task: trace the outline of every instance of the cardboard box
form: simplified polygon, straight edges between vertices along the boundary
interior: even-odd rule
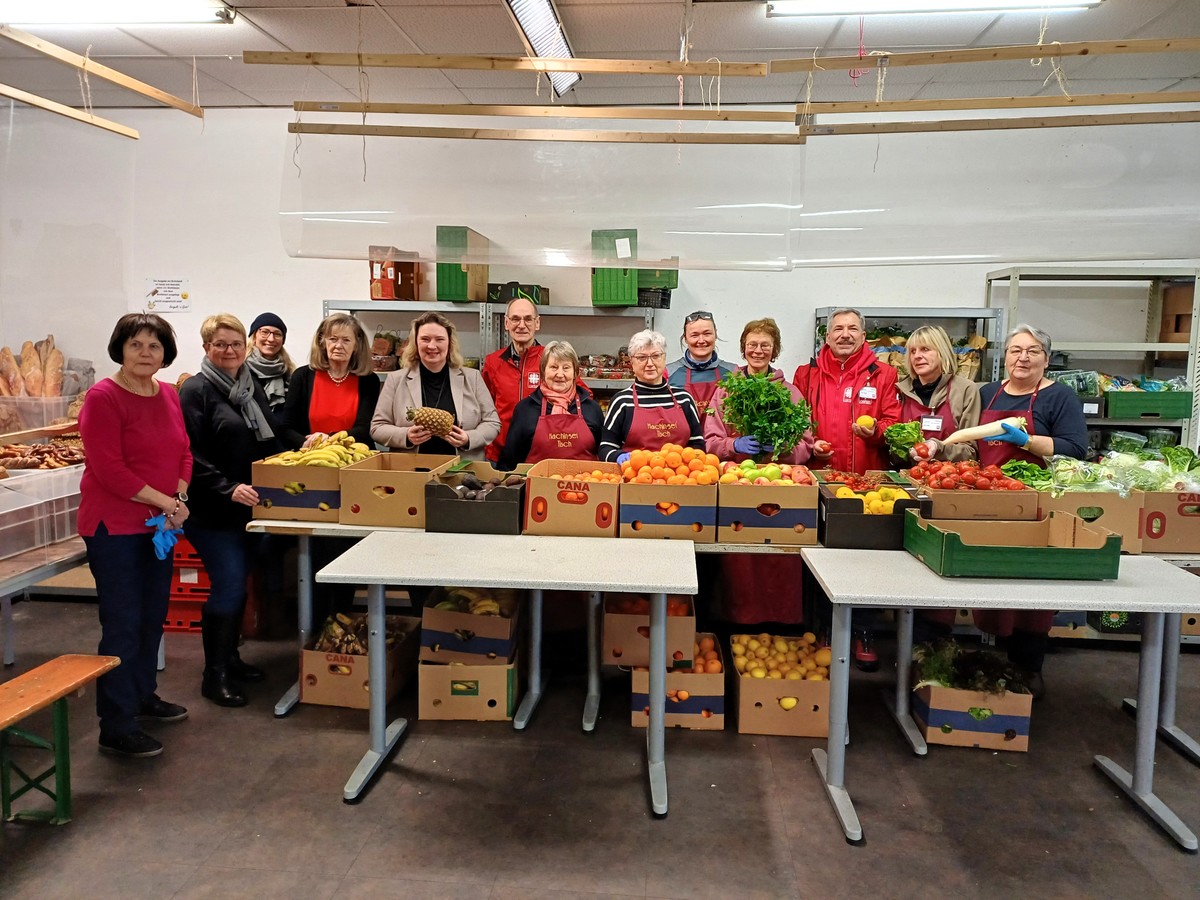
[[[253,510],[253,517],[257,519],[327,522],[338,522],[341,503],[340,478],[343,470],[317,466],[275,465],[260,461],[252,463],[252,484],[261,501]]]
[[[371,245],[369,249],[370,280],[370,295],[373,300],[419,300],[419,265],[416,261],[416,254],[399,250],[393,246]]]
[[[592,537],[615,537],[617,532],[620,484],[583,481],[570,477],[582,473],[596,471],[619,474],[619,467],[614,463],[573,460],[541,460],[528,470],[526,482],[526,504],[523,533],[532,534]]]
[[[717,502],[717,541],[724,543],[757,544],[816,545],[818,538],[818,490],[817,486],[795,485],[790,487],[762,485],[719,484]]]
[[[699,730],[723,730],[725,717],[725,673],[704,674],[667,671],[665,691],[667,695],[665,718],[665,726]],[[631,680],[631,726],[646,728],[649,720],[649,670],[634,669]],[[720,644],[712,634],[696,634],[696,640],[706,637],[713,639],[715,649],[724,666]]]
[[[913,693],[912,714],[928,744],[971,747],[1028,753],[1029,729],[1033,695],[1008,692],[997,695],[927,685]]]
[[[892,515],[865,514],[862,501],[855,498],[836,498],[836,485],[825,484],[819,487],[820,500],[818,536],[822,545],[829,548],[904,550],[904,509],[919,509],[919,503],[907,488],[896,485],[892,488],[904,490],[908,499],[895,500]]]
[[[1018,491],[987,491],[931,489],[922,486],[920,492],[922,517],[935,519],[1029,521],[1039,519],[1038,509],[1039,493],[1029,488]]]
[[[453,456],[400,452],[393,452],[373,456],[340,470],[342,499],[338,521],[342,524],[421,528],[425,527],[425,485],[432,477],[441,473],[455,463],[457,457]]]
[[[1200,635],[1200,613],[1186,613],[1181,616],[1181,633],[1188,635]],[[1199,575],[1200,571],[1193,570]]]
[[[1034,521],[958,521],[925,519],[915,510],[905,511],[905,548],[941,576],[1096,580],[1115,579],[1118,574],[1121,537],[1101,527],[1090,525],[1077,517],[1063,512],[1053,512],[1045,519]]]
[[[808,737],[828,737],[828,728],[830,685],[828,680],[819,681],[755,678],[739,675],[735,670],[731,676],[734,680],[738,723],[737,733]],[[794,696],[798,701],[792,709],[786,711],[780,704],[780,699]]]
[[[492,489],[482,501],[462,498],[454,489],[461,485],[464,475],[471,473],[486,483],[495,476],[504,479],[515,473],[500,472],[484,461],[473,461],[464,466],[455,466],[425,483],[425,529],[430,532],[520,535],[524,510],[524,483],[510,487],[499,486]],[[531,467],[523,463],[514,471],[521,475]]]
[[[1200,494],[1180,492],[1146,492],[1143,496],[1143,505],[1139,530],[1143,552],[1156,554],[1171,553],[1200,553]]]
[[[1144,493],[1132,490],[1126,498],[1112,492],[1068,492],[1056,498],[1048,492],[1038,492],[1039,517],[1044,518],[1054,511],[1065,512],[1077,516],[1087,522],[1105,528],[1122,536],[1122,550],[1127,553],[1139,555],[1142,551],[1140,529],[1144,498]]]
[[[1088,626],[1087,613],[1082,611],[1059,611],[1055,615],[1048,633],[1050,637],[1068,637],[1073,638],[1083,636],[1079,634]]]
[[[366,709],[370,706],[369,681],[369,655],[352,655],[321,652],[313,649],[312,641],[300,652],[300,703]],[[415,668],[419,644],[418,633],[422,621],[416,617],[387,616],[388,627],[398,626],[404,635],[404,639],[387,650],[387,689],[386,696],[389,701],[398,694]]]
[[[633,538],[685,539],[698,543],[715,543],[717,534],[717,485],[662,485],[622,483],[620,487],[619,515],[620,523],[619,536]]]
[[[1194,283],[1167,286],[1163,289],[1159,343],[1179,343],[1185,345],[1190,342],[1195,288]],[[1184,352],[1172,352],[1159,354],[1159,359],[1186,359],[1188,353]]]
[[[1138,613],[1129,613],[1121,611],[1088,611],[1086,615],[1086,624],[1096,630],[1102,637],[1107,634],[1141,634],[1142,616]]]
[[[517,707],[519,684],[518,658],[514,657],[513,661],[505,665],[464,665],[423,662],[418,663],[418,691],[419,695],[418,720],[508,721],[512,719]]]
[[[649,629],[648,598],[624,594],[610,593],[605,595],[601,663],[625,666],[649,666]],[[682,616],[666,616],[666,657],[671,668],[692,668],[693,646],[696,640],[696,620],[691,598],[684,597],[689,614]],[[647,613],[617,612],[623,602],[634,598],[645,601]]]
[[[481,589],[467,589],[492,596],[502,607],[504,614],[500,616],[476,615],[471,613],[436,608],[436,604],[449,596],[454,588],[439,588],[431,593],[422,612],[421,644],[419,658],[422,662],[463,663],[478,665],[504,665],[512,660],[516,652],[521,604],[516,592]]]

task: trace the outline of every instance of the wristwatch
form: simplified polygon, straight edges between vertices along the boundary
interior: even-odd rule
[[[186,491],[179,491],[173,495],[175,499],[183,503],[187,503],[189,498]]]

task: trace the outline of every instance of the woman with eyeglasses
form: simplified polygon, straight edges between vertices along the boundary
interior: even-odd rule
[[[1047,457],[1054,455],[1083,458],[1088,448],[1087,428],[1080,400],[1073,390],[1045,376],[1052,348],[1049,334],[1028,324],[1018,324],[1008,334],[1004,344],[1007,379],[980,387],[981,407],[980,424],[989,424],[1011,416],[1023,416],[1027,422],[1024,430],[1003,423],[1004,433],[996,438],[978,442],[979,463],[985,469],[1016,459],[1045,467]],[[973,611],[976,624],[981,630],[1008,639],[1008,658],[1029,673],[1029,686],[1035,698],[1042,696],[1045,689],[1041,672],[1054,613],[1050,611],[978,610]]]
[[[696,311],[686,316],[680,342],[684,349],[683,357],[667,364],[667,379],[670,384],[683,388],[692,396],[703,425],[718,384],[725,375],[735,370],[734,366],[719,359],[716,352],[717,332],[712,312]]]
[[[483,459],[486,447],[500,432],[500,422],[493,400],[479,371],[464,367],[455,326],[441,313],[427,312],[413,320],[410,336],[401,356],[399,370],[388,375],[371,422],[370,434],[374,440],[391,448],[425,453],[456,455],[475,460]],[[422,407],[440,408],[455,418],[450,433],[443,436],[434,435],[427,426],[408,420],[406,411]]]
[[[663,334],[650,330],[645,330],[632,335],[627,348],[632,362],[634,383],[615,394],[609,407],[602,432],[600,454],[602,460],[623,464],[633,449],[658,450],[667,442],[704,449],[703,431],[694,400],[686,390],[670,385],[665,378],[666,342]]]
[[[236,317],[224,313],[208,317],[200,327],[205,354],[199,375],[187,379],[179,393],[194,461],[190,492],[191,513],[186,534],[200,556],[211,583],[209,596],[202,610],[202,634],[205,659],[201,695],[222,707],[241,707],[248,701],[238,683],[263,681],[263,671],[242,661],[238,651],[241,624],[247,598],[246,581],[259,536],[247,534],[245,528],[259,499],[251,478],[252,463],[288,448],[286,432],[272,414],[263,388],[253,379],[247,361],[246,329]]]
[[[325,436],[345,430],[359,442],[370,444],[370,424],[380,393],[380,382],[372,367],[370,342],[357,319],[347,313],[333,313],[318,326],[311,346],[309,364],[295,369],[289,386],[283,416],[286,427],[304,437],[306,444],[311,444]]]
[[[262,385],[272,411],[278,416],[286,400],[288,384],[296,366],[284,347],[287,331],[286,325],[278,315],[269,312],[258,315],[251,324],[249,334],[251,349],[247,361],[253,377]]]

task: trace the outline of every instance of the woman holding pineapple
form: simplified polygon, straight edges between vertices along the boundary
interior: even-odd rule
[[[401,357],[399,370],[388,375],[371,421],[370,436],[378,443],[396,449],[458,456],[470,459],[483,459],[485,448],[499,434],[500,422],[493,400],[477,370],[464,367],[455,327],[444,315],[429,311],[416,318]]]

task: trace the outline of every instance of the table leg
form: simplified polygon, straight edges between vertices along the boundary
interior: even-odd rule
[[[1178,817],[1153,793],[1153,772],[1162,670],[1164,623],[1164,613],[1146,613],[1144,617],[1140,651],[1138,686],[1138,709],[1134,765],[1132,775],[1106,756],[1098,755],[1094,758],[1095,765],[1112,780],[1148,815],[1185,849],[1196,851],[1200,846],[1196,837]]]
[[[387,690],[387,663],[385,585],[372,583],[368,588],[368,626],[369,636],[368,649],[370,740],[370,749],[366,752],[344,787],[344,801],[349,802],[358,799],[396,745],[408,724],[406,719],[399,718],[388,724],[386,720]]]
[[[601,692],[600,665],[600,629],[602,613],[602,593],[590,591],[588,599],[587,642],[588,663],[587,688],[582,724],[583,730],[592,733],[596,724]]]
[[[663,818],[668,813],[668,801],[665,759],[666,645],[666,593],[656,593],[651,596],[649,674],[649,720],[647,730],[647,761],[653,814]]]
[[[71,770],[67,700],[64,696],[52,704],[52,724],[55,762],[54,767],[54,793],[55,809],[53,817],[49,821],[53,824],[64,824],[70,821],[72,816]]]
[[[1200,744],[1175,724],[1181,636],[1181,614],[1166,614],[1164,628],[1164,642],[1160,708],[1158,732],[1174,749],[1195,763],[1200,764]],[[1122,703],[1125,709],[1136,714],[1138,704],[1136,700],[1126,698]]]
[[[0,621],[3,625],[4,632],[3,647],[3,664],[7,667],[13,666],[15,662],[15,637],[13,629],[11,599],[9,595],[0,596]]]
[[[829,733],[826,750],[813,749],[812,755],[825,787],[826,792],[848,841],[862,841],[862,829],[852,802],[844,785],[845,756],[848,731],[848,699],[851,635],[850,625],[852,609],[849,605],[832,603],[832,659],[830,673]]]
[[[311,536],[299,534],[297,542],[297,597],[299,642],[301,650],[306,645],[312,626],[312,609],[313,577],[311,551]],[[298,681],[293,683],[275,705],[274,712],[275,717],[285,717],[299,701],[300,686]]]
[[[913,608],[901,608],[899,612],[897,627],[897,655],[896,680],[894,695],[885,690],[883,694],[883,701],[916,755],[925,756],[929,749],[911,714],[911,674],[913,635]]]
[[[529,688],[513,719],[513,728],[521,731],[526,727],[542,696],[547,679],[546,674],[542,672],[543,604],[543,590],[534,588],[530,593],[530,646],[529,673]]]

